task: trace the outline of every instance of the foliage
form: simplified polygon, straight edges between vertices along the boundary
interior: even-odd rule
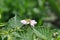
[[[59,0],[0,0],[0,40],[60,40],[60,28],[58,28],[58,26],[53,25],[49,22],[46,22],[46,20],[51,21],[55,20],[54,17],[58,16],[56,17],[60,19],[59,16],[60,18],[60,4],[59,6],[60,2]],[[24,25],[19,21],[23,20],[27,19],[25,20],[29,19],[36,20],[37,21],[37,25],[36,23],[35,27],[33,27],[28,24],[29,25]],[[55,14],[56,16],[53,15],[52,17],[51,14]],[[56,34],[57,31],[58,34]]]

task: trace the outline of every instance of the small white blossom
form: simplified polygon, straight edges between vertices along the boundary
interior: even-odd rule
[[[27,24],[26,20],[21,20],[20,22],[23,24]]]
[[[31,20],[30,23],[30,25],[34,27],[35,23],[36,24],[38,23],[34,20]]]
[[[36,24],[38,23],[34,20],[22,20],[20,21],[21,23],[27,25],[25,24],[29,24],[34,27],[35,23]]]

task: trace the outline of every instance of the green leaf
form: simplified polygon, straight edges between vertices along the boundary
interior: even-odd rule
[[[21,32],[20,33],[21,37],[20,40],[33,40],[33,33],[32,29],[28,26],[29,27],[25,30],[27,31]]]
[[[33,28],[33,30],[37,37],[41,38],[42,39],[47,40],[47,37],[40,33],[40,32]]]
[[[8,23],[8,26],[13,28],[18,27],[22,27],[24,25],[22,24],[21,24],[20,20],[21,20],[16,14],[15,17],[11,18]]]
[[[36,27],[36,30],[34,27],[33,30],[37,37],[45,40],[52,40],[52,35],[54,31],[52,29],[51,31],[49,27]]]
[[[19,37],[20,38],[21,37],[18,32],[12,32],[11,34],[15,36],[13,37]]]

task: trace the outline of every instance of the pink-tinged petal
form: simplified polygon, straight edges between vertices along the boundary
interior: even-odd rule
[[[38,24],[37,23],[35,20],[31,20],[30,23],[34,24]]]
[[[29,24],[33,27],[34,27],[34,24]]]
[[[21,20],[20,22],[23,24],[27,24],[26,20]]]
[[[31,20],[30,23],[30,25],[34,27],[35,23],[36,24],[38,23],[34,20]]]

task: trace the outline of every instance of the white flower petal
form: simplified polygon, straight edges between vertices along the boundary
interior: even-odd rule
[[[31,20],[30,23],[30,25],[34,27],[35,23],[36,24],[38,23],[34,20]]]
[[[23,24],[27,24],[27,22],[28,21],[24,20],[19,21]]]
[[[30,25],[34,27],[34,24],[31,23]]]
[[[34,20],[26,21],[28,20],[22,20],[20,21],[21,23],[27,25],[25,24],[29,24],[34,27],[35,23],[36,24],[38,23]]]

